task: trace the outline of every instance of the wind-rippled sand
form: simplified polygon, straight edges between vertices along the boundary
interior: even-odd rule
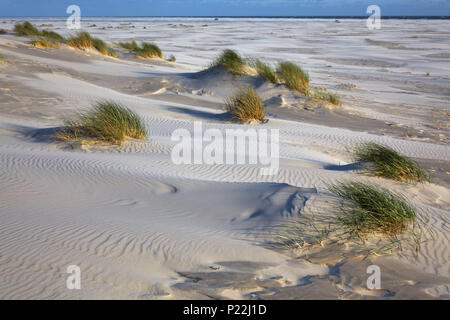
[[[450,86],[448,55],[450,51],[449,34],[443,21],[384,21],[382,32],[368,32],[362,20],[306,20],[154,19],[92,19],[84,21],[86,30],[110,42],[130,39],[155,41],[167,56],[174,53],[178,63],[138,60],[121,51],[119,60],[66,48],[47,50],[33,48],[11,35],[0,35],[0,52],[8,59],[0,70],[0,299],[123,299],[236,298],[277,299],[446,298],[450,297],[449,242],[448,215],[450,211],[448,126]],[[406,253],[363,260],[330,252],[308,259],[298,258],[295,253],[270,247],[264,231],[298,216],[304,209],[330,208],[321,200],[329,196],[326,185],[345,179],[365,180],[401,192],[427,217],[436,238],[423,244],[419,257],[413,261]],[[204,129],[253,128],[280,129],[280,170],[276,176],[260,176],[258,165],[174,165],[170,156],[174,143],[169,139],[174,129],[183,128],[193,133],[193,121],[202,121]],[[285,59],[297,62],[310,72],[313,85],[338,92],[344,102],[340,109],[331,109],[322,105],[304,109],[300,99],[281,86],[272,86],[251,77],[234,78],[221,72],[197,74],[224,48],[236,48],[244,55],[255,56],[270,62]],[[112,99],[127,105],[142,116],[149,130],[149,141],[127,141],[122,147],[78,146],[55,142],[51,136],[64,119],[99,99]],[[383,143],[422,162],[436,177],[434,184],[405,185],[356,173],[346,148],[365,141]],[[223,98],[245,83],[252,83],[267,102],[269,123],[254,126],[226,123],[222,116]],[[366,290],[366,267],[372,264],[381,266],[383,291]],[[66,285],[66,267],[77,264],[81,269],[81,290],[67,290]],[[53,23],[52,30],[66,34],[63,20],[30,19],[35,25]],[[14,22],[4,18],[3,28],[11,28]]]

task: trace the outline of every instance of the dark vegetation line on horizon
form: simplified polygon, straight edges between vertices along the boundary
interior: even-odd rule
[[[237,19],[248,18],[254,18],[275,19],[279,18],[286,19],[366,19],[370,16],[192,16],[188,15],[184,16],[164,16],[159,16],[84,16],[81,18],[233,18]],[[405,19],[418,20],[422,19],[427,20],[450,20],[450,15],[422,16],[394,16],[382,16],[382,19]],[[0,18],[15,18],[13,19],[22,18],[67,18],[67,16],[62,16],[0,16]]]

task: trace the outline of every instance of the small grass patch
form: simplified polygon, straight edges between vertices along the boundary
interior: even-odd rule
[[[99,101],[89,110],[83,113],[78,114],[77,119],[65,121],[66,128],[58,132],[56,137],[62,140],[68,140],[89,139],[101,142],[107,142],[121,145],[126,137],[138,139],[145,139],[148,135],[144,124],[141,118],[135,112],[120,104],[110,101]]]
[[[7,32],[8,31],[4,29],[0,29],[0,35],[6,34]]]
[[[125,49],[132,51],[137,51],[139,49],[139,45],[137,44],[135,40],[128,42],[119,42],[118,45],[119,46]]]
[[[337,216],[337,222],[346,228],[350,234],[362,239],[366,239],[370,235],[381,234],[392,238],[397,236],[406,230],[409,223],[413,223],[416,218],[416,214],[412,206],[408,203],[404,197],[382,188],[360,182],[342,182],[335,185],[330,186],[329,190],[343,199],[344,201]]]
[[[70,37],[66,43],[68,45],[75,48],[85,50],[83,49],[93,48],[94,46],[94,41],[90,34],[87,32],[79,32],[75,35]]]
[[[22,23],[16,23],[13,30],[15,32],[17,36],[39,36],[40,34],[40,32],[34,25],[27,21],[26,21]]]
[[[37,36],[42,38],[46,40],[52,40],[63,41],[64,37],[54,31],[44,30],[41,31],[28,21],[26,21],[21,24],[22,23],[16,23],[13,30],[16,34],[18,36]]]
[[[90,49],[94,49],[104,55],[115,57],[117,57],[117,55],[113,49],[108,46],[105,42],[98,38],[94,38],[87,32],[80,32],[75,35],[70,37],[66,43],[68,45],[75,48],[83,50]]]
[[[141,45],[141,47],[136,50],[135,51],[137,57],[146,58],[162,58],[162,52],[160,48],[155,44],[143,42]]]
[[[311,96],[315,99],[326,101],[334,105],[339,106],[342,104],[339,98],[336,94],[330,92],[320,91],[315,91],[311,93]]]
[[[242,88],[233,96],[227,99],[226,100],[226,104],[227,110],[231,115],[235,119],[240,121],[244,123],[254,120],[259,121],[263,121],[265,116],[265,111],[262,100],[256,92],[250,87],[245,87],[247,88]]]
[[[230,49],[227,49],[223,51],[223,53],[213,62],[212,66],[220,66],[222,67],[227,71],[235,75],[241,75],[245,74],[245,65],[243,60],[238,53]]]
[[[43,48],[59,48],[61,44],[59,43],[61,42],[53,41],[49,41],[45,39],[37,39],[32,41],[29,43],[36,47]]]
[[[0,53],[0,64],[1,64],[5,63],[5,59],[3,55]]]
[[[277,71],[279,78],[283,81],[285,85],[291,89],[299,92],[308,96],[310,95],[309,90],[309,76],[307,72],[303,71],[300,67],[295,64],[291,62],[280,62],[277,67]]]
[[[135,40],[128,42],[119,42],[118,45],[123,48],[127,49],[134,52],[136,56],[136,57],[147,58],[162,58],[162,52],[161,50],[156,44],[143,42],[140,47]]]
[[[176,61],[176,57],[173,55],[171,55],[168,60],[170,62],[171,62],[175,63]]]
[[[379,176],[399,181],[416,182],[431,182],[431,178],[427,171],[420,167],[421,166],[411,159],[405,156],[400,154],[391,148],[370,142],[368,143],[364,143],[359,145],[352,150],[355,155],[356,160],[362,162],[370,162],[371,164],[368,168],[368,172],[373,175]]]
[[[265,63],[258,59],[252,59],[254,60],[250,60],[248,64],[255,69],[258,75],[263,78],[270,82],[275,84],[279,82],[278,76],[277,74],[270,65]]]
[[[53,31],[43,30],[40,32],[40,36],[48,40],[54,40],[61,41],[65,40],[64,37],[57,33]]]

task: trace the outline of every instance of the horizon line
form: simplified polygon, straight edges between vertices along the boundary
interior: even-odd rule
[[[85,18],[329,18],[352,19],[365,19],[369,17],[369,15],[364,16],[358,15],[348,15],[344,16],[336,15],[317,15],[295,16],[284,15],[276,16],[254,15],[256,16],[231,16],[201,15],[197,16],[189,15],[179,15],[169,16],[165,15],[145,16],[117,16],[82,16]],[[450,18],[450,15],[388,15],[380,17],[383,19],[399,18],[404,19],[412,18],[429,19]],[[67,18],[67,15],[62,15],[60,16],[0,16],[0,18]]]

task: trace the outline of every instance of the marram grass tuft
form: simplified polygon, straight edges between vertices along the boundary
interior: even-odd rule
[[[355,160],[362,162],[371,162],[367,170],[369,174],[383,177],[399,181],[414,182],[431,182],[431,178],[427,171],[420,167],[421,166],[411,159],[401,154],[389,147],[370,142],[360,144],[352,150],[355,155]]]
[[[265,116],[265,111],[262,100],[256,92],[256,91],[249,87],[238,89],[238,91],[233,96],[226,99],[226,104],[227,110],[231,115],[235,119],[240,121],[244,123],[254,120],[259,121],[263,121]]]
[[[143,120],[133,111],[122,105],[112,101],[99,101],[88,111],[78,114],[75,119],[65,121],[66,127],[57,133],[57,138],[64,140],[69,140],[88,139],[100,142],[107,142],[120,145],[124,141],[126,137],[137,139],[147,139],[147,132]]]

